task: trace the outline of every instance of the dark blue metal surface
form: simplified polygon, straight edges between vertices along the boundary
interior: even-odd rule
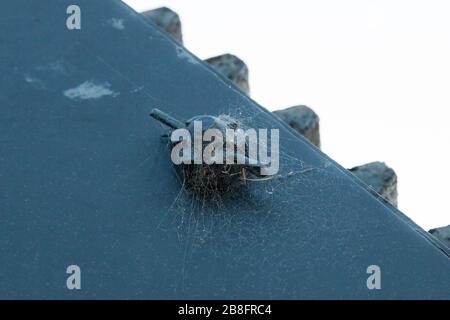
[[[127,298],[150,299],[177,298],[249,298],[266,299],[335,298],[383,299],[400,298],[450,298],[450,263],[448,251],[393,207],[372,195],[356,178],[281,123],[226,80],[119,1],[42,1],[16,0],[3,3],[0,20],[0,298],[69,298]],[[159,108],[181,119],[188,119],[198,114],[230,114],[256,128],[279,128],[281,141],[281,175],[269,182],[251,184],[247,191],[228,197],[217,203],[199,203],[182,192],[165,146],[160,137],[165,130],[148,116],[152,108]],[[66,29],[66,7],[77,3],[82,11],[82,30]],[[375,264],[382,268],[382,290],[367,290],[366,267]],[[66,289],[66,267],[73,264],[81,267],[82,290]]]

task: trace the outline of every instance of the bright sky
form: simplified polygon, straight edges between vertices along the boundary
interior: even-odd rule
[[[347,168],[377,160],[385,162],[397,172],[399,181],[399,208],[426,230],[450,224],[450,205],[447,200],[450,178],[449,163],[450,117],[450,0],[239,0],[124,0],[137,11],[166,6],[176,11],[181,16],[185,46],[202,59],[227,52],[239,55],[249,66],[252,98],[270,111],[300,104],[306,104],[315,110],[321,118],[321,134],[323,151]]]

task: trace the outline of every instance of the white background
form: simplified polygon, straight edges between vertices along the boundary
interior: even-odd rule
[[[449,116],[450,98],[450,0],[441,0],[269,0],[124,0],[137,11],[166,6],[176,11],[181,16],[185,46],[202,59],[227,52],[236,54],[246,62],[250,70],[251,97],[270,111],[300,104],[306,104],[315,110],[321,118],[321,134],[323,151],[347,168],[377,160],[385,162],[397,172],[399,181],[399,208],[426,230],[450,224],[449,186],[450,178],[449,166],[450,160],[449,144],[450,136]]]

